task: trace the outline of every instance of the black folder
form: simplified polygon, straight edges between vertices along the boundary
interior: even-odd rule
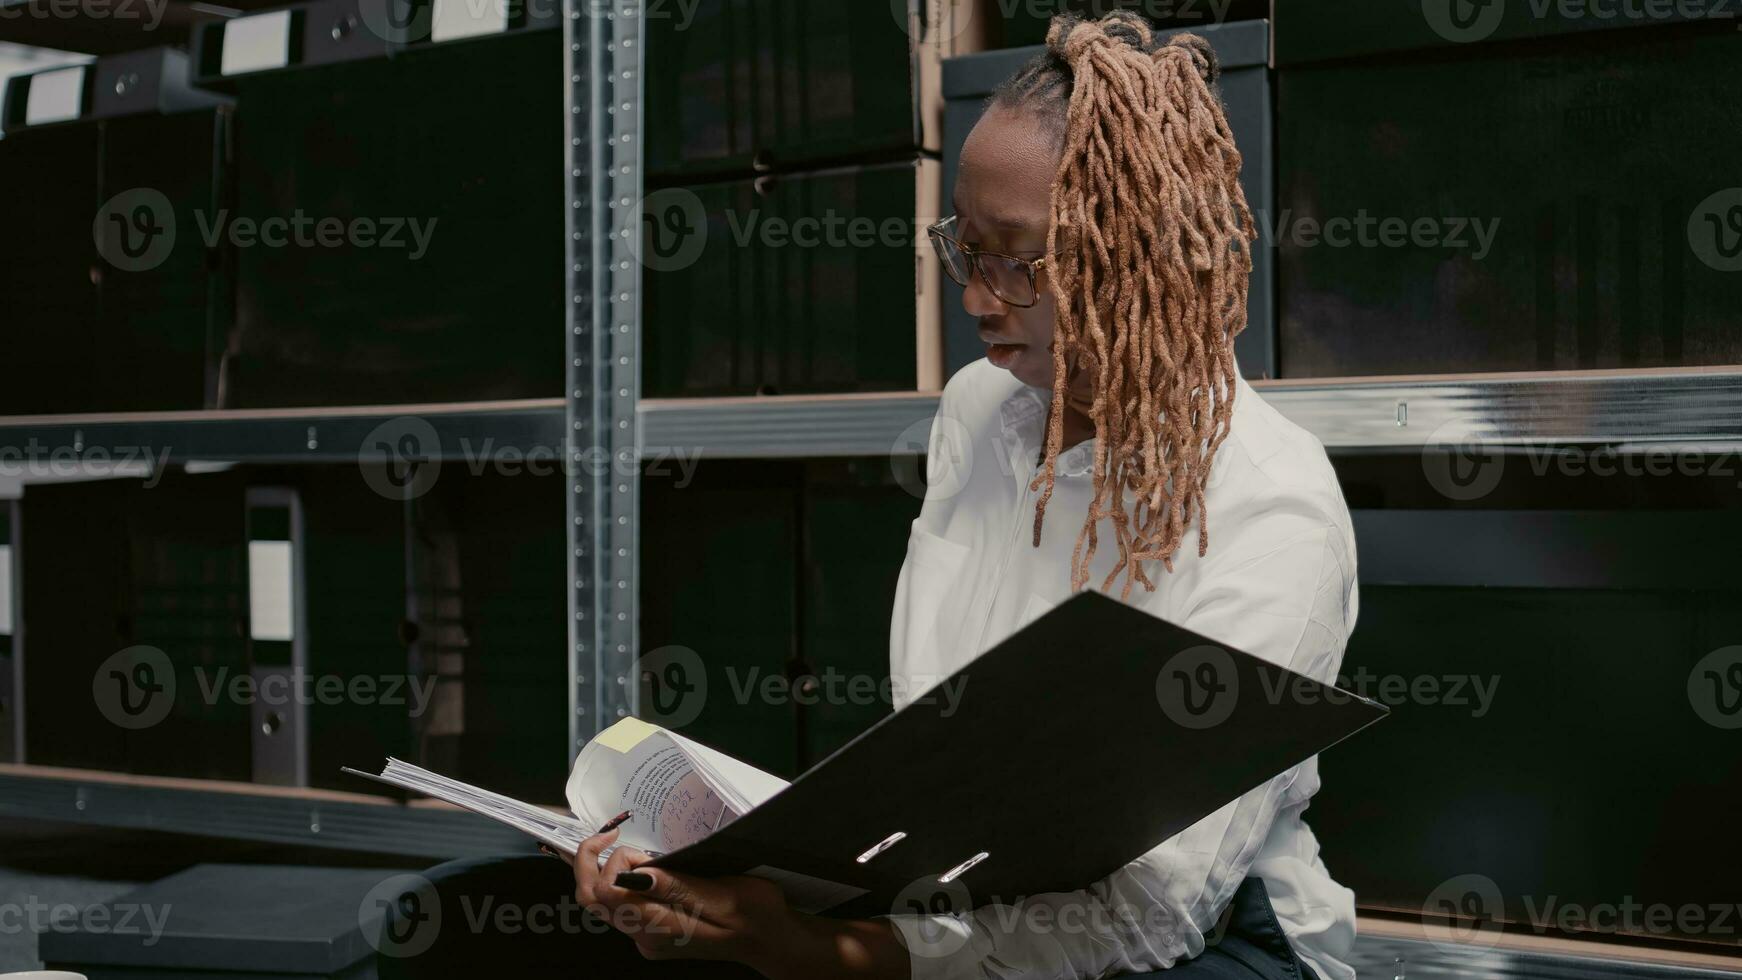
[[[1083,593],[1061,604],[970,663],[937,689],[958,689],[956,699],[924,696],[872,727],[770,799],[698,843],[655,859],[653,866],[714,877],[771,868],[849,887],[830,915],[868,916],[920,909],[942,911],[1017,901],[1027,895],[1079,889],[1098,881],[1257,785],[1384,717],[1387,708],[1222,644],[1096,593]],[[898,833],[905,835],[873,856],[869,853]]]

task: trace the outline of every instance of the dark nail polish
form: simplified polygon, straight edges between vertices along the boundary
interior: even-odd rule
[[[614,883],[617,887],[635,891],[649,891],[653,886],[654,882],[652,876],[646,873],[638,872],[621,872],[614,878]]]

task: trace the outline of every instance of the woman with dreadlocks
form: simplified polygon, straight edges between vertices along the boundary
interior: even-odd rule
[[[1241,162],[1215,91],[1216,57],[1199,36],[1157,38],[1142,19],[1121,13],[1096,21],[1056,18],[1044,53],[997,91],[963,151],[953,217],[933,229],[933,243],[979,322],[988,357],[960,371],[945,388],[934,429],[926,498],[901,573],[891,634],[892,675],[907,700],[1079,590],[1096,588],[1194,631],[1325,682],[1334,678],[1357,608],[1354,547],[1348,514],[1321,445],[1265,405],[1238,375],[1231,342],[1244,325],[1253,223],[1238,181]],[[646,856],[620,847],[600,869],[596,858],[616,832],[590,838],[575,861],[575,899],[634,942],[566,944],[561,936],[480,937],[446,926],[421,960],[439,975],[488,971],[532,975],[667,976],[1080,978],[1163,971],[1182,980],[1352,980],[1353,895],[1330,877],[1302,815],[1319,782],[1311,760],[1265,783],[1101,881],[959,916],[896,915],[858,922],[794,913],[771,882],[749,877],[705,879],[644,867]],[[469,880],[464,869],[441,888],[515,902],[500,874]],[[655,960],[715,960],[640,969],[635,954]],[[442,921],[459,922],[466,911],[442,898]],[[1035,847],[1070,847],[1072,842],[1036,839]],[[387,976],[409,964],[383,960]]]

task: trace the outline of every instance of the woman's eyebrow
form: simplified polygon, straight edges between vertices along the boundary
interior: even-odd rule
[[[972,223],[979,228],[1007,233],[1024,234],[1045,230],[1045,223],[1036,221],[1029,217],[1019,215],[1013,212],[1001,212],[995,211],[982,215],[975,215]],[[957,211],[958,215],[962,213],[958,205]]]

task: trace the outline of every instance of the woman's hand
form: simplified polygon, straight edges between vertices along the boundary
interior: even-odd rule
[[[614,928],[628,935],[644,958],[729,960],[744,963],[769,978],[809,977],[829,975],[908,979],[908,956],[887,922],[828,920],[792,911],[777,885],[763,879],[744,876],[703,878],[647,867],[650,857],[636,849],[620,846],[600,869],[597,856],[618,838],[615,830],[586,839],[573,862],[578,904]]]
[[[701,878],[644,867],[651,859],[643,852],[627,847],[616,848],[603,868],[598,867],[598,855],[618,838],[617,830],[585,840],[574,863],[577,902],[594,915],[630,937],[645,958],[656,960],[685,958],[738,961],[768,974],[776,937],[789,936],[798,929],[797,916],[786,904],[778,885],[752,877]]]

